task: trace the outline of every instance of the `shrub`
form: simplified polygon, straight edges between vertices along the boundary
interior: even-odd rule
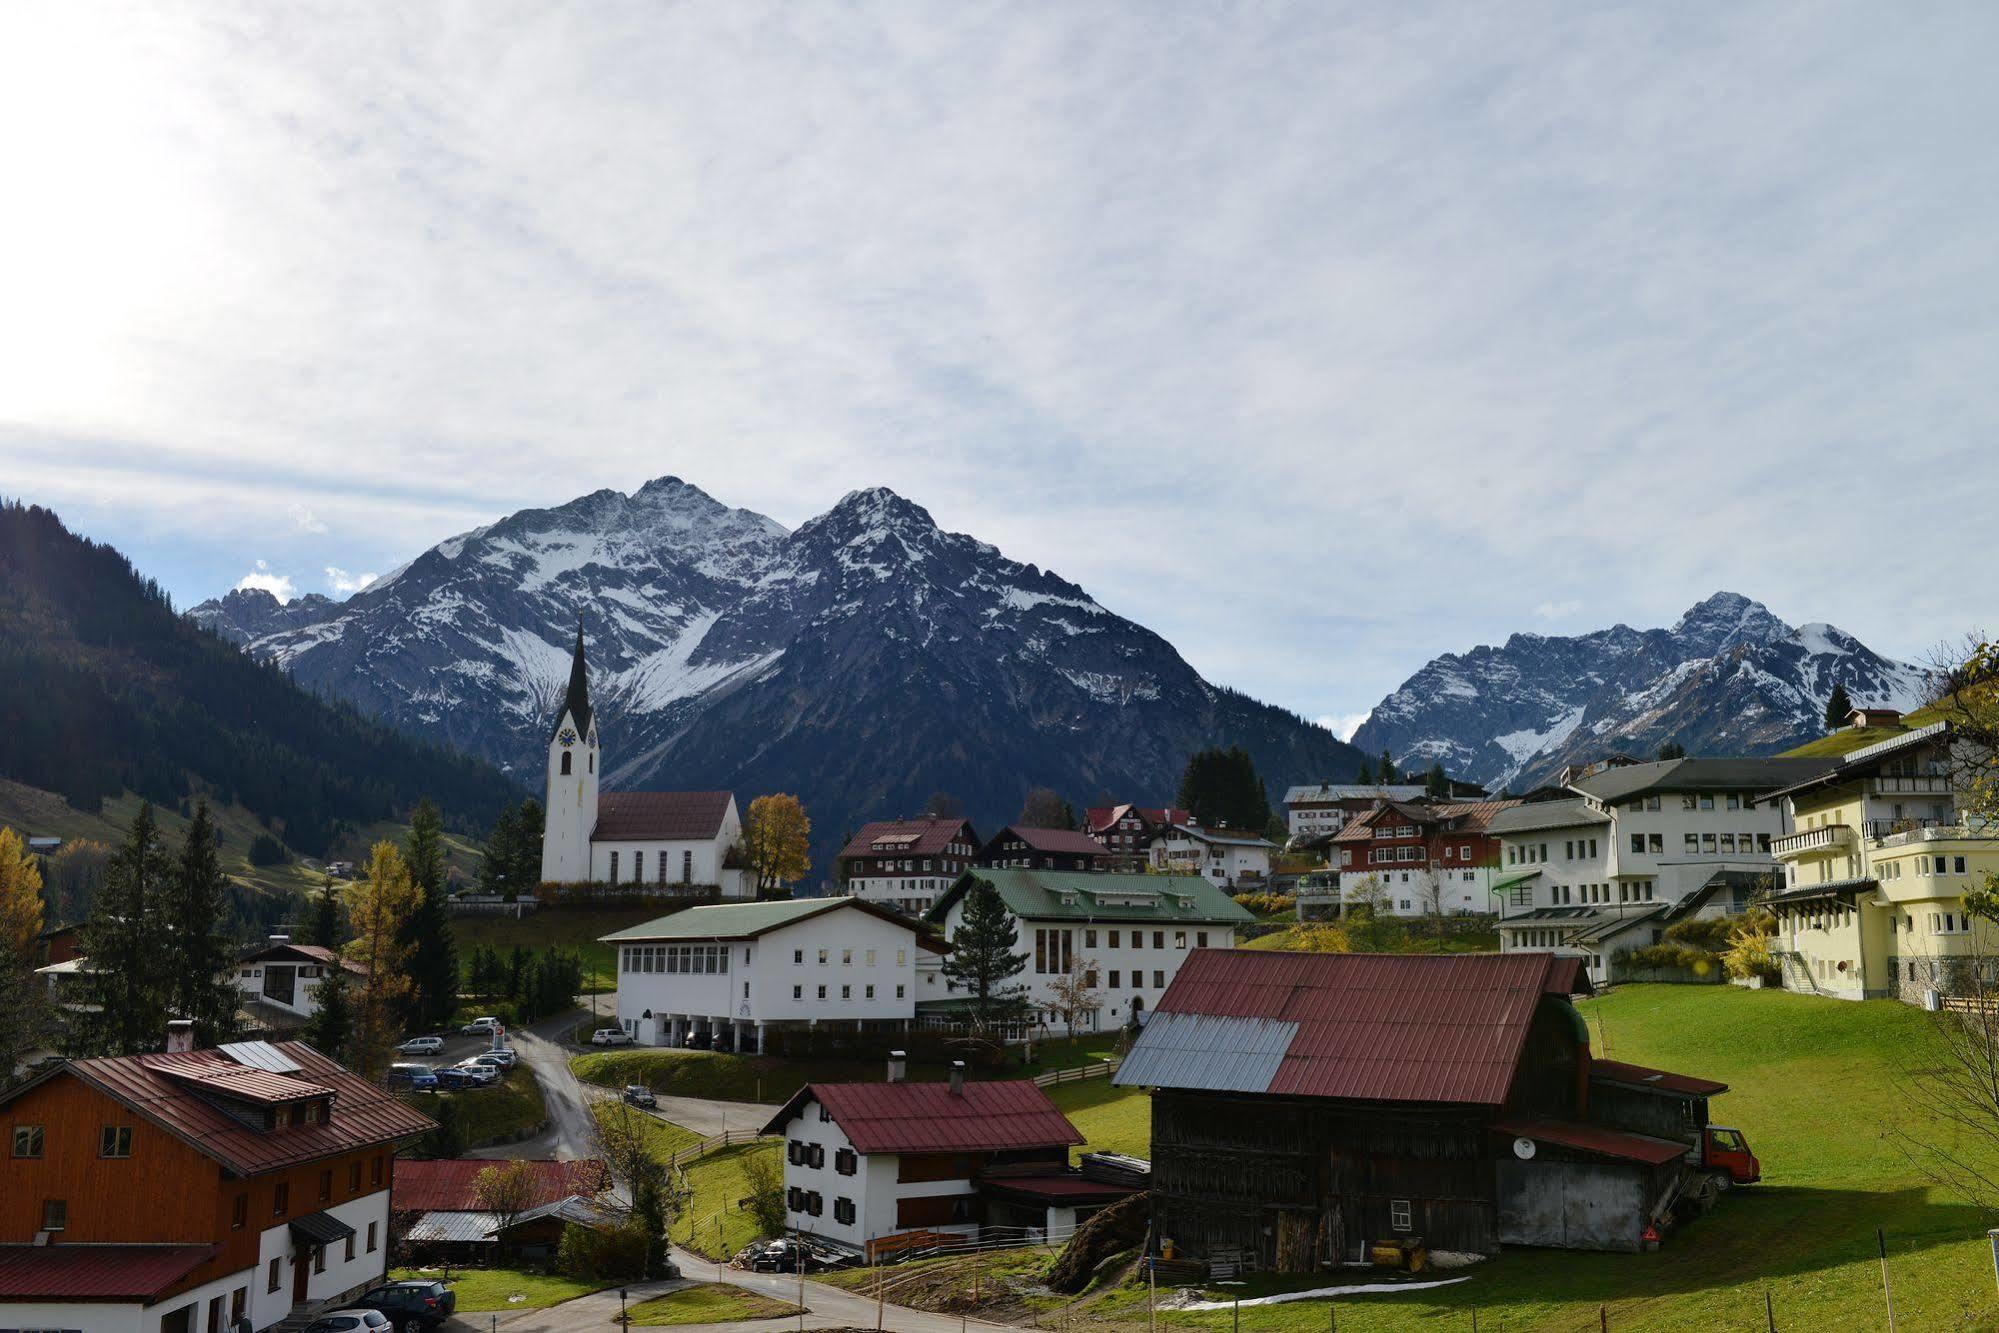
[[[649,1243],[643,1227],[634,1220],[628,1219],[613,1226],[595,1229],[574,1224],[566,1225],[557,1249],[556,1267],[565,1275],[579,1280],[613,1282],[643,1280]]]
[[[1776,928],[1776,918],[1767,909],[1753,908],[1734,924],[1730,937],[1730,945],[1723,957],[1729,976],[1743,979],[1760,978],[1767,982],[1775,982],[1781,979],[1781,972],[1772,949]]]
[[[1252,891],[1234,895],[1234,901],[1258,916],[1269,916],[1295,912],[1296,900],[1294,895],[1264,891]]]

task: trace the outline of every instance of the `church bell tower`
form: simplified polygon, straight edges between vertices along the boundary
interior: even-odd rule
[[[544,882],[581,882],[591,880],[591,836],[597,822],[600,760],[597,729],[590,704],[582,625],[579,618],[569,684],[548,742],[544,836],[541,877]]]

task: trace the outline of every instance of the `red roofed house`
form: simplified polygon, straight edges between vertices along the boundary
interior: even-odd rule
[[[905,1082],[902,1054],[891,1054],[887,1083],[807,1084],[779,1109],[762,1132],[786,1138],[785,1181],[789,1228],[842,1247],[873,1252],[906,1240],[945,1234],[976,1236],[984,1226],[1042,1232],[1059,1241],[1096,1210],[1133,1192],[1134,1186],[1088,1178],[1068,1166],[1068,1149],[1085,1139],[1037,1086],[1029,1081],[967,1082],[959,1061],[947,1082]]]
[[[984,867],[1069,871],[1091,871],[1103,869],[1110,855],[1106,847],[1088,833],[1074,830],[1042,828],[1009,824],[979,848],[974,864]]]
[[[1494,816],[1521,803],[1513,798],[1437,804],[1389,801],[1350,821],[1331,839],[1329,854],[1346,905],[1368,903],[1380,914],[1407,917],[1492,912],[1491,891],[1500,863],[1500,842],[1490,827]]]
[[[405,1160],[397,1170],[391,1208],[397,1215],[414,1215],[403,1234],[404,1244],[428,1257],[491,1262],[500,1245],[499,1227],[503,1219],[481,1208],[476,1184],[482,1173],[504,1164],[488,1159]],[[603,1160],[518,1159],[532,1170],[536,1185],[530,1201],[506,1235],[506,1250],[532,1258],[554,1253],[566,1225],[598,1226],[618,1219],[620,1210],[603,1197],[614,1182]]]
[[[293,944],[287,934],[270,935],[268,945],[239,960],[234,977],[243,1001],[262,1019],[273,1019],[280,1027],[296,1027],[317,1011],[316,991],[330,968],[338,964],[347,971],[352,982],[359,984],[369,975],[365,964],[342,959],[328,946]]]
[[[398,1146],[433,1127],[429,1118],[300,1043],[244,1042],[213,1050],[191,1050],[191,1025],[176,1022],[166,1052],[63,1062],[0,1096],[0,1135],[7,1146],[0,1173],[0,1327],[156,1333],[202,1333],[239,1326],[260,1330],[381,1280],[389,1249],[389,1202]]]
[[[1372,1242],[1420,1237],[1431,1250],[1491,1254],[1510,1244],[1635,1251],[1655,1240],[1674,1220],[1675,1205],[1712,1186],[1707,1104],[1722,1084],[1592,1059],[1586,1026],[1569,997],[1591,991],[1580,959],[1541,953],[1458,955],[1350,955],[1209,950],[1188,957],[1114,1078],[1119,1085],[1152,1088],[1152,1235],[1172,1238],[1177,1256],[1304,1272],[1360,1258]]]
[[[864,825],[839,854],[839,877],[848,895],[885,905],[911,916],[921,916],[969,865],[981,842],[970,822],[960,817],[875,821]]]
[[[1174,808],[1143,808],[1129,803],[1114,806],[1092,807],[1086,811],[1085,823],[1087,831],[1109,850],[1115,868],[1136,870],[1143,868],[1152,840],[1162,830],[1172,826],[1189,824],[1191,817],[1188,811]]]
[[[734,795],[729,792],[599,792],[603,756],[590,699],[582,633],[579,624],[567,691],[548,738],[542,881],[618,885],[628,892],[642,885],[664,894],[743,899],[754,897],[753,885],[744,869],[728,864],[743,831]]]

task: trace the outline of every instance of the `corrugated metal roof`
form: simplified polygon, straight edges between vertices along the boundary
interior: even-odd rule
[[[1376,798],[1399,800],[1411,800],[1425,795],[1426,787],[1419,784],[1399,784],[1389,785],[1348,783],[1294,786],[1287,789],[1282,803],[1289,807],[1312,802]]]
[[[1255,916],[1206,878],[1195,874],[1119,874],[1106,872],[982,868],[963,874],[923,917],[926,921],[941,922],[975,877],[992,883],[1010,913],[1019,918],[1034,920],[1070,920],[1082,922],[1240,925],[1253,921]]]
[[[698,792],[604,792],[599,795],[598,816],[591,840],[599,842],[634,841],[695,841],[712,839],[720,833],[734,795],[727,791],[702,791]]]
[[[98,1058],[68,1062],[60,1072],[77,1077],[242,1175],[248,1176],[416,1136],[434,1127],[432,1119],[301,1043],[288,1042],[277,1047],[299,1067],[299,1082],[334,1092],[334,1109],[325,1121],[271,1130],[251,1129],[204,1098],[198,1090],[169,1075],[198,1061],[239,1068],[217,1051]]]
[[[1609,815],[1594,809],[1581,797],[1567,799],[1540,801],[1517,805],[1498,812],[1491,819],[1488,826],[1490,832],[1498,836],[1557,828],[1604,825],[1611,823]]]
[[[496,1165],[493,1160],[479,1159],[404,1160],[398,1163],[392,1189],[392,1208],[397,1211],[477,1211],[476,1181],[480,1173]],[[591,1158],[570,1160],[524,1159],[535,1174],[536,1187],[530,1206],[536,1207],[574,1195],[593,1195],[611,1187],[610,1171],[602,1160]]]
[[[948,1084],[935,1082],[812,1084],[796,1092],[763,1129],[766,1134],[780,1134],[810,1099],[820,1103],[860,1153],[980,1152],[1084,1143],[1085,1139],[1035,1084],[1025,1081],[966,1081],[960,1093],[951,1092]]]
[[[1728,1084],[1612,1060],[1596,1059],[1590,1064],[1590,1079],[1692,1097],[1713,1096],[1728,1091]]]
[[[310,1081],[298,1074],[279,1073],[216,1060],[207,1052],[195,1052],[186,1057],[164,1056],[154,1066],[169,1077],[190,1085],[237,1100],[269,1105],[332,1095],[334,1089]]]
[[[805,898],[770,902],[709,904],[689,908],[599,938],[604,942],[636,942],[687,939],[734,939],[749,938],[855,901],[843,898]]]
[[[1296,1023],[1268,1019],[1154,1011],[1146,1022],[1145,1040],[1136,1045],[1113,1076],[1116,1085],[1141,1087],[1164,1086],[1189,1089],[1261,1092],[1269,1087],[1299,1027]]]
[[[61,1302],[90,1300],[112,1302],[150,1301],[210,1258],[215,1249],[206,1245],[138,1245],[62,1244],[46,1246],[0,1244],[0,1296],[15,1302],[38,1300]]]
[[[1691,1150],[1689,1144],[1614,1130],[1595,1124],[1539,1118],[1510,1118],[1494,1121],[1490,1127],[1493,1131],[1580,1150],[1614,1158],[1654,1165],[1663,1165],[1683,1159]]]
[[[422,1213],[406,1232],[406,1239],[412,1242],[484,1243],[491,1240],[499,1222],[498,1215],[473,1211],[439,1210]]]
[[[1151,1086],[1210,1087],[1207,1062],[1232,1063],[1239,1053],[1227,1042],[1237,1031],[1217,1025],[1201,1047],[1191,1041],[1201,1029],[1160,1019],[1170,1013],[1294,1023],[1296,1032],[1265,1087],[1238,1089],[1286,1095],[1359,1100],[1503,1105],[1532,1019],[1543,995],[1587,991],[1576,959],[1558,960],[1546,954],[1462,955],[1313,954],[1238,950],[1201,950],[1188,955],[1124,1064],[1152,1060],[1155,1039],[1172,1052],[1156,1057],[1174,1080]]]

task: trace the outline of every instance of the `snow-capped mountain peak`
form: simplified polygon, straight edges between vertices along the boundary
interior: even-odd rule
[[[1519,790],[1546,780],[1567,763],[1613,751],[1648,757],[1669,741],[1696,753],[1771,754],[1821,734],[1824,704],[1836,682],[1856,701],[1910,709],[1925,700],[1928,681],[1920,668],[1881,657],[1835,626],[1817,622],[1793,629],[1754,599],[1723,590],[1690,607],[1670,629],[1634,630],[1624,625],[1573,637],[1514,634],[1502,645],[1434,658],[1382,701],[1354,736],[1354,744],[1371,753],[1387,748],[1406,769],[1441,760],[1454,776]]]

